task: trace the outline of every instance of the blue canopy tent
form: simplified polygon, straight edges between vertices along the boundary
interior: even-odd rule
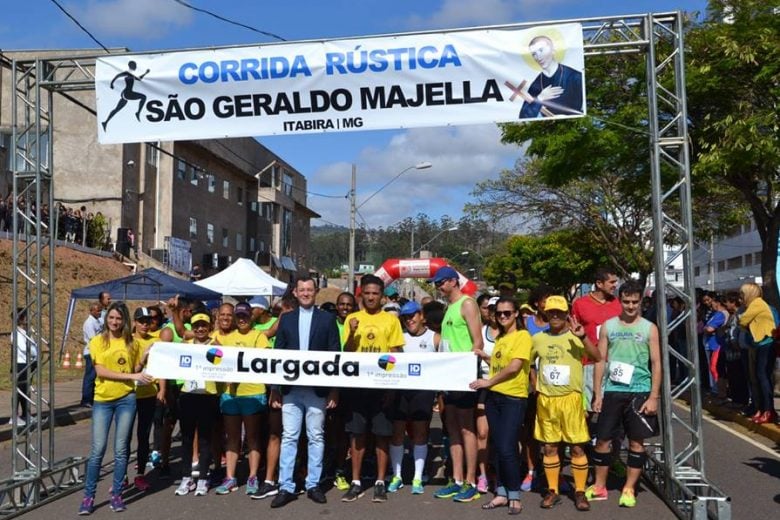
[[[76,303],[79,299],[97,300],[102,292],[109,292],[113,300],[126,301],[136,300],[147,301],[163,301],[178,295],[192,299],[205,301],[214,300],[219,300],[223,297],[220,293],[170,275],[153,268],[149,268],[136,274],[98,284],[77,289],[71,292],[66,319],[65,328],[60,353],[64,352],[65,342],[69,332]]]

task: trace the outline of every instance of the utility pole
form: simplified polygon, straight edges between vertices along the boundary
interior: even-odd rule
[[[352,164],[351,184],[350,197],[350,216],[349,239],[348,284],[347,291],[354,292],[355,255],[355,239],[356,217],[357,208],[356,207],[356,164]]]

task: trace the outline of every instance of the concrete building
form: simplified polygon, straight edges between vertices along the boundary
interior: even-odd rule
[[[736,290],[745,282],[762,283],[761,266],[761,241],[752,218],[750,222],[739,227],[731,234],[719,240],[708,243],[697,243],[693,253],[695,286],[718,291]]]
[[[189,243],[192,263],[200,263],[207,269],[224,267],[237,257],[251,258],[280,279],[287,280],[292,272],[308,272],[309,220],[320,216],[307,207],[306,177],[253,138],[241,138],[107,145],[98,144],[96,118],[89,110],[95,106],[95,91],[74,91],[67,93],[73,100],[55,94],[53,110],[53,180],[55,200],[73,208],[85,207],[87,213],[101,213],[109,223],[111,242],[122,245],[127,229],[132,229],[139,250],[158,259],[169,258],[170,247]],[[6,64],[0,77],[0,196],[11,192],[12,85],[10,68]],[[94,54],[92,50],[3,52],[6,58],[58,57]]]

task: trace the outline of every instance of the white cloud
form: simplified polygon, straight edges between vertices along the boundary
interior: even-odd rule
[[[86,5],[80,4],[72,4],[67,7],[78,17],[87,28],[98,34],[119,37],[135,37],[147,39],[156,39],[168,36],[169,30],[185,27],[191,23],[193,19],[192,11],[170,0],[89,0]]]
[[[503,169],[511,166],[522,151],[515,145],[505,145],[500,142],[500,129],[495,125],[468,125],[448,128],[422,128],[403,131],[391,138],[385,146],[365,148],[357,155],[357,201],[360,205],[373,193],[406,168],[422,162],[430,162],[433,167],[423,170],[411,169],[379,192],[360,208],[360,212],[371,227],[388,226],[406,217],[412,217],[421,212],[436,217],[447,214],[455,218],[460,216],[468,194],[477,182],[495,176]],[[339,162],[323,166],[309,180],[310,191],[338,194],[349,192],[351,163]],[[327,199],[313,196],[308,203],[326,219],[339,224],[346,224],[349,219],[349,205],[347,199]]]

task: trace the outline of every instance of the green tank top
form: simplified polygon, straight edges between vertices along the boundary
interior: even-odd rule
[[[651,391],[650,351],[649,347],[650,341],[651,322],[641,317],[635,324],[629,325],[622,324],[619,318],[615,317],[605,322],[608,342],[606,384],[604,388],[604,392],[627,392],[646,393]]]
[[[442,324],[441,336],[442,340],[446,341],[446,348],[451,352],[471,352],[473,345],[467,323],[460,312],[464,301],[470,297],[464,295],[456,302],[449,305],[446,311]]]

